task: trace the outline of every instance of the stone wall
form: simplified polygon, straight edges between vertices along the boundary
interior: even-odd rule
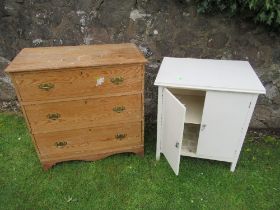
[[[266,87],[267,95],[260,97],[250,127],[265,128],[280,128],[280,36],[261,26],[257,26],[253,23],[218,15],[211,16],[197,15],[195,7],[191,1],[177,0],[53,0],[46,1],[42,0],[1,0],[0,5],[0,98],[2,109],[15,107],[17,103],[15,94],[8,78],[2,71],[20,50],[25,47],[35,47],[69,45],[112,43],[131,42],[135,43],[148,59],[149,63],[146,68],[146,97],[145,102],[146,118],[149,123],[156,120],[157,89],[153,85],[153,83],[163,56],[249,60]]]

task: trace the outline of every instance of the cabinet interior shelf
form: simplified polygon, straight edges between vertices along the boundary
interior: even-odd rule
[[[203,95],[177,95],[177,94],[175,95],[178,99],[186,108],[186,110],[185,123],[200,124],[201,122],[203,109],[205,96]]]
[[[196,156],[196,153],[198,141],[200,126],[200,124],[194,124],[186,123],[184,126],[183,140],[182,143],[181,154],[185,156]]]

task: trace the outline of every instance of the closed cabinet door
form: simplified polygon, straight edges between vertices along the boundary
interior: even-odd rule
[[[185,106],[169,91],[164,87],[163,94],[163,103],[162,116],[163,120],[162,129],[161,152],[163,153],[176,175],[178,175],[179,171],[180,158],[183,135],[184,126],[184,122],[186,110]]]
[[[199,137],[197,151],[197,155],[204,157],[218,160],[222,160],[231,162],[232,158],[234,157],[235,151],[239,143],[241,137],[241,133],[250,107],[250,104],[253,96],[251,94],[241,93],[226,92],[212,91],[207,91],[206,96],[203,112],[202,120]]]

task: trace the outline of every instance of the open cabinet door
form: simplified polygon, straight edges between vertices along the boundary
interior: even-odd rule
[[[164,87],[163,94],[163,114],[162,134],[161,151],[165,156],[177,176],[179,172],[180,157],[181,153],[181,149],[183,136],[184,122],[186,110],[185,106],[169,91]]]

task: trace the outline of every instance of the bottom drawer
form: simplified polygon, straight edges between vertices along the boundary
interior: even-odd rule
[[[34,134],[35,139],[42,158],[46,158],[55,156],[60,157],[71,155],[71,156],[76,155],[82,154],[90,152],[95,153],[113,150],[119,148],[140,145],[141,143],[141,122],[134,122],[132,123],[122,124],[99,127],[86,128],[74,130],[62,131],[47,133],[38,134]]]

